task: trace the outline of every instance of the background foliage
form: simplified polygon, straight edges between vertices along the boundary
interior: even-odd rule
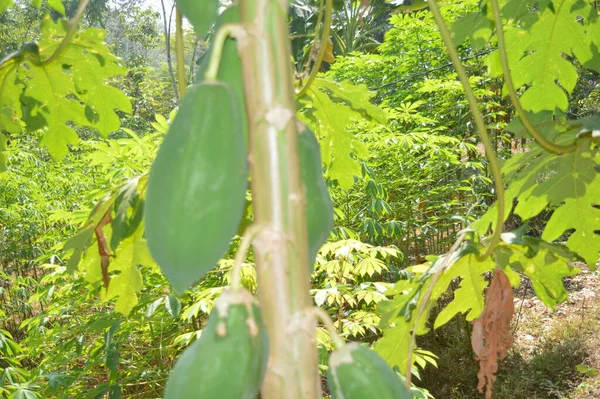
[[[427,351],[431,329],[462,328],[481,314],[488,272],[501,265],[515,287],[527,280],[540,300],[552,308],[568,298],[562,279],[580,271],[570,263],[578,259],[594,269],[600,249],[598,121],[600,28],[596,3],[581,0],[525,1],[501,1],[511,70],[524,107],[543,135],[562,144],[577,139],[577,150],[565,155],[550,154],[530,140],[504,93],[496,38],[487,4],[468,0],[443,4],[442,13],[449,24],[503,167],[507,203],[515,208],[507,216],[504,235],[492,258],[481,262],[475,255],[495,219],[494,193],[488,165],[465,98],[429,10],[401,13],[394,5],[374,0],[366,11],[360,1],[334,1],[330,56],[314,84],[299,101],[300,117],[320,139],[324,169],[336,210],[334,233],[320,251],[312,280],[314,301],[328,311],[343,338],[372,344],[391,363],[407,374],[407,350],[413,331],[420,336],[411,372],[418,376],[437,364],[436,355]],[[160,397],[167,375],[181,350],[199,336],[216,297],[230,281],[231,258],[238,239],[216,269],[181,297],[176,297],[146,250],[141,217],[147,172],[178,105],[169,73],[169,51],[158,13],[138,1],[92,1],[72,42],[53,62],[46,63],[66,33],[61,16],[73,17],[77,2],[0,2],[0,130],[0,187],[0,396],[13,398]],[[310,0],[297,0],[291,4],[292,49],[298,78],[305,78],[321,4]],[[475,229],[447,272],[437,281],[424,317],[411,317],[457,233],[470,225]],[[196,63],[207,44],[186,31],[186,76],[193,83]],[[94,230],[107,211],[114,219],[101,227],[110,245],[110,257],[102,257]],[[320,363],[326,364],[331,342],[326,330],[319,330]],[[243,269],[243,284],[254,293],[257,288],[252,260]],[[436,384],[424,378],[428,388],[437,392]]]

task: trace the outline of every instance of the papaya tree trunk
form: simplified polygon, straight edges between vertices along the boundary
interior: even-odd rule
[[[259,291],[259,299],[269,337],[269,358],[265,378],[261,392],[264,399],[306,399],[321,398],[314,323],[306,315],[306,310],[311,306],[305,198],[300,175],[297,139],[296,104],[288,37],[287,0],[242,0],[240,4],[245,33],[237,38],[242,60],[249,126],[249,159],[254,220],[260,232],[254,242]]]

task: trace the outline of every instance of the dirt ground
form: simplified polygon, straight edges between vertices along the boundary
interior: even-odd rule
[[[600,399],[600,276],[597,271],[591,272],[583,265],[575,265],[583,269],[581,273],[565,280],[565,286],[569,293],[569,298],[564,302],[557,305],[555,310],[548,308],[533,294],[533,290],[525,284],[515,298],[514,337],[513,352],[517,352],[526,360],[532,359],[542,350],[547,350],[549,346],[557,348],[564,344],[565,351],[572,344],[575,351],[580,352],[583,356],[582,362],[576,366],[580,379],[576,375],[571,385],[578,380],[582,380],[568,392],[561,392],[557,390],[553,396],[559,398]],[[564,353],[565,357],[573,353]],[[600,268],[600,262],[596,267]]]

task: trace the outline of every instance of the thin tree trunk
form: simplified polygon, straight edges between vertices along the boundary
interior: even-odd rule
[[[250,166],[254,216],[254,222],[262,228],[254,243],[260,303],[269,336],[269,359],[261,393],[264,399],[318,399],[322,397],[319,375],[314,321],[307,316],[307,310],[313,306],[310,294],[310,277],[306,217],[306,203],[300,176],[298,152],[298,136],[296,116],[296,103],[290,54],[287,14],[288,0],[241,0],[241,9],[245,32],[238,40],[242,41],[241,51],[249,126]]]
[[[165,46],[167,59],[168,69],[173,90],[175,98],[177,103],[179,103],[178,89],[173,68],[171,56],[171,50],[170,39],[171,35],[170,30],[173,11],[175,7],[175,2],[173,5],[170,12],[169,16],[169,20],[167,23],[167,17],[165,5],[163,0],[161,0],[162,13],[163,17],[163,26],[165,41]]]

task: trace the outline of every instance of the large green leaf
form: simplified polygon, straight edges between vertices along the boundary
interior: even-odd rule
[[[447,288],[455,278],[461,278],[460,286],[454,293],[454,298],[438,315],[434,324],[434,328],[438,328],[452,319],[456,314],[468,312],[465,318],[470,321],[478,317],[483,310],[484,304],[483,290],[489,285],[482,275],[494,269],[495,263],[490,257],[482,261],[478,260],[476,254],[470,253],[456,261],[451,267],[444,272],[436,284],[432,292],[432,299],[437,299]]]
[[[549,220],[543,233],[542,238],[549,241],[555,240],[566,231],[570,229],[574,229],[567,241],[567,247],[571,250],[581,255],[585,260],[588,266],[594,268],[600,252],[600,208],[598,207],[600,202],[600,174],[596,173],[594,180],[591,181],[586,190],[581,190],[579,194],[565,200],[564,204],[557,209]]]
[[[60,14],[64,16],[65,14],[65,9],[63,4],[61,0],[48,0],[48,5],[53,9]]]
[[[543,110],[566,110],[568,106],[568,93],[573,92],[578,76],[576,68],[565,56],[575,56],[580,63],[584,64],[594,57],[591,42],[597,47],[600,43],[600,37],[594,37],[593,25],[599,23],[587,17],[594,14],[589,3],[576,0],[558,0],[552,2],[553,7],[545,9],[542,13],[528,14],[520,21],[521,28],[514,28],[507,32],[506,39],[515,87],[528,86],[520,100],[525,108],[536,112]]]
[[[49,17],[45,17],[41,25],[42,37],[37,45],[26,45],[11,59],[0,68],[0,130],[19,131],[18,119],[22,116],[17,106],[19,97],[22,103],[23,119],[30,131],[46,127],[39,144],[48,147],[50,154],[59,160],[67,154],[69,144],[78,143],[78,137],[72,125],[95,127],[105,136],[119,128],[120,124],[115,108],[127,113],[131,112],[131,103],[122,92],[106,84],[107,79],[126,72],[119,64],[118,59],[110,54],[109,50],[103,42],[105,37],[102,31],[92,28],[74,36],[69,44],[52,62],[46,63],[59,46],[66,33],[63,21],[53,22]]]
[[[382,338],[378,340],[375,345],[375,349],[388,364],[392,367],[398,367],[401,373],[406,375],[408,370],[408,350],[412,336],[413,330],[417,328],[416,335],[422,335],[428,332],[427,322],[431,309],[436,305],[436,301],[430,301],[426,306],[420,319],[417,327],[415,324],[415,318],[408,321],[403,317],[399,317],[394,320],[395,326],[390,328],[384,329],[384,334]],[[412,364],[416,360],[413,355]]]
[[[217,0],[204,0],[200,1],[196,0],[177,0],[177,7],[185,18],[187,18],[197,35],[202,38],[204,37],[216,20],[220,2]]]
[[[492,23],[484,12],[479,11],[479,12],[468,13],[458,18],[452,26],[452,34],[455,45],[460,45],[468,38],[472,46],[477,49],[480,49],[486,46],[492,33]]]
[[[23,84],[17,83],[17,72],[18,64],[17,60],[11,60],[4,63],[0,68],[0,134],[2,131],[13,132],[17,132],[21,130],[19,122],[21,115],[21,111],[20,107],[16,107],[17,101],[23,89]]]
[[[556,155],[545,153],[536,160],[535,168],[530,165],[527,169],[526,178],[517,180],[512,183],[519,186],[518,202],[514,212],[526,220],[538,214],[548,206],[556,206],[570,198],[580,198],[584,196],[587,188],[596,177],[595,162],[593,158],[589,140],[583,140],[578,143],[577,150],[568,154]]]
[[[0,0],[0,14],[4,12],[13,4],[13,0]]]
[[[367,156],[368,152],[363,143],[347,130],[353,122],[364,118],[363,113],[369,106],[362,101],[356,100],[347,100],[350,104],[354,104],[360,108],[354,109],[342,101],[334,102],[330,96],[321,90],[318,79],[312,87],[307,91],[307,95],[301,100],[307,108],[303,115],[305,120],[321,140],[321,145],[323,160],[327,168],[327,177],[332,180],[337,180],[342,188],[348,189],[354,184],[354,176],[361,176],[361,170],[359,159]]]
[[[530,278],[536,295],[548,306],[554,308],[557,303],[565,300],[569,296],[563,284],[563,278],[577,274],[580,270],[569,265],[569,261],[573,261],[573,255],[567,251],[562,246],[548,243],[536,238],[521,236],[519,232],[514,233],[508,233],[503,234],[503,241],[495,251],[495,256],[499,262],[506,262],[509,267],[516,271],[524,274]]]
[[[115,305],[115,310],[123,314],[127,315],[132,308],[138,303],[137,292],[144,288],[143,283],[142,275],[138,267],[141,265],[152,265],[153,261],[148,250],[145,239],[143,239],[143,230],[141,227],[134,235],[121,242],[110,265],[110,271],[119,273],[111,278],[110,284],[104,296],[105,299],[111,299],[117,297]]]

